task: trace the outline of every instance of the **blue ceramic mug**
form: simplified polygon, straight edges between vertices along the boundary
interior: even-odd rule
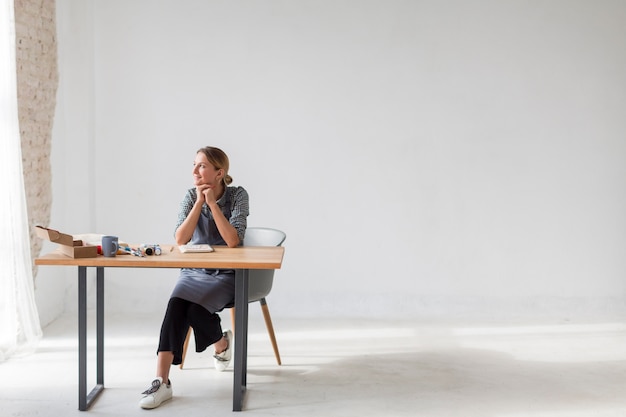
[[[118,238],[117,236],[102,236],[102,252],[105,257],[115,257],[118,250],[119,249]]]

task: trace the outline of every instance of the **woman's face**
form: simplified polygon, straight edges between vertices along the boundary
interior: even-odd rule
[[[196,186],[203,185],[207,185],[211,188],[217,188],[221,182],[223,175],[223,169],[216,169],[208,160],[203,152],[198,152],[195,158],[193,171],[194,183]]]

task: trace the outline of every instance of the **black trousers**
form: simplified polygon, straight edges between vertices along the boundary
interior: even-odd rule
[[[182,361],[182,352],[185,339],[190,326],[193,328],[196,345],[196,352],[202,352],[209,346],[220,340],[222,336],[221,320],[218,314],[210,312],[201,306],[192,302],[179,298],[173,297],[169,301],[161,329],[159,344],[157,353],[163,351],[170,351],[174,353],[173,365],[179,365]]]

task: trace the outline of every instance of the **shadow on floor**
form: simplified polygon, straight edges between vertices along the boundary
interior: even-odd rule
[[[249,395],[247,409],[252,411],[273,408],[293,408],[306,415],[306,409],[314,416],[323,411],[325,415],[351,415],[384,413],[391,416],[414,416],[418,412],[426,416],[502,416],[585,415],[619,415],[626,410],[626,362],[553,363],[518,360],[507,354],[487,350],[452,348],[454,349],[397,354],[363,355],[339,360],[317,366],[317,370],[305,372],[298,368],[281,367],[276,370],[249,370]],[[272,381],[266,384],[252,381],[270,376]]]

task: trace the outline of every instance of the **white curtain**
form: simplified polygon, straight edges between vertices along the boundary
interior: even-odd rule
[[[18,116],[16,74],[14,0],[0,0],[0,362],[11,356],[32,351],[41,337],[41,329],[34,297],[34,293],[27,214],[22,166],[22,159]]]

